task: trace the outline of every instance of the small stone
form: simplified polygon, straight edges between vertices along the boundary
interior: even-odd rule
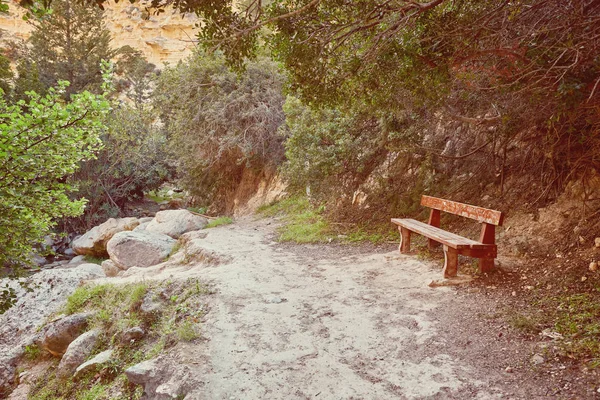
[[[145,386],[149,381],[154,379],[158,373],[157,360],[148,360],[132,366],[125,370],[125,374],[130,383]]]
[[[76,377],[82,374],[95,368],[100,365],[107,363],[112,357],[113,350],[107,350],[100,353],[90,360],[80,365],[76,370],[74,376]]]
[[[161,308],[161,304],[153,300],[153,293],[148,293],[144,296],[141,306],[140,304],[140,309],[141,313],[148,317],[153,317],[160,313]]]
[[[589,270],[592,272],[596,272],[598,269],[598,263],[595,261],[594,261],[589,264]]]
[[[64,250],[63,254],[67,256],[75,256],[76,254],[72,248],[68,248]]]
[[[69,264],[74,264],[81,263],[85,262],[85,257],[84,255],[80,255],[75,257],[69,261]]]
[[[507,367],[505,368],[505,372],[510,373],[514,372],[513,371],[513,368],[509,366],[510,367]]]
[[[587,277],[586,276],[582,276],[581,278],[581,282],[585,282],[587,279]]]
[[[532,364],[537,365],[543,364],[545,361],[545,359],[540,355],[539,354],[535,354],[531,359]]]
[[[145,333],[145,331],[140,327],[135,327],[127,329],[124,333],[123,331],[122,337],[121,339],[124,344],[131,343],[131,341],[135,341],[140,339],[144,337]]]
[[[594,244],[596,248],[600,248],[600,237],[596,237],[594,240]]]
[[[271,297],[266,300],[268,304],[269,303],[274,304],[279,304],[288,300],[275,296],[272,296],[274,297]]]
[[[514,297],[517,295],[516,291],[513,291],[512,294],[513,298]]]
[[[115,277],[122,270],[117,267],[117,265],[111,260],[104,260],[101,265],[103,270],[107,277]]]

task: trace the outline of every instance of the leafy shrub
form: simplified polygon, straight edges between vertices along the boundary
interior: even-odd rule
[[[245,169],[259,170],[279,164],[283,158],[282,138],[277,132],[284,119],[282,107],[284,99],[282,93],[283,77],[275,63],[265,60],[249,63],[245,71],[239,75],[230,71],[221,57],[198,52],[186,61],[164,71],[158,80],[154,95],[154,105],[164,123],[164,131],[173,153],[177,155],[178,175],[183,187],[188,190],[199,205],[214,204],[222,211],[225,203],[224,199],[235,190]]]
[[[49,89],[48,94],[43,97],[33,92],[28,93],[30,99],[9,106],[0,94],[0,246],[0,263],[26,261],[34,245],[41,242],[55,224],[55,218],[80,215],[83,211],[86,199],[69,198],[68,194],[77,188],[74,184],[66,181],[66,177],[76,171],[80,161],[93,159],[95,153],[101,146],[100,136],[104,129],[102,122],[110,104],[103,96],[93,95],[87,92],[71,96],[71,101],[66,103],[61,99],[69,83],[60,82],[58,87]]]
[[[144,192],[156,189],[172,175],[172,168],[169,166],[165,139],[162,134],[153,124],[153,115],[150,109],[137,109],[123,105],[111,114],[107,122],[108,132],[103,136],[104,148],[94,160],[85,161],[77,172],[70,177],[70,181],[79,185],[79,193],[89,199],[85,212],[83,216],[62,221],[63,229],[69,231],[86,230],[112,217],[120,217],[126,204],[143,198]]]

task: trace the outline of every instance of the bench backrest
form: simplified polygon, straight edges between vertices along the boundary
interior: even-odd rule
[[[502,212],[452,201],[423,195],[421,201],[421,205],[430,208],[446,212],[475,220],[481,223],[483,223],[501,226],[503,222],[504,216]]]

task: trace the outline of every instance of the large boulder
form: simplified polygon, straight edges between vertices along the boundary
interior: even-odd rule
[[[186,232],[195,231],[204,228],[208,223],[207,219],[201,216],[194,214],[187,210],[167,210],[157,212],[155,217],[146,227],[146,231],[164,234],[176,239]]]
[[[111,218],[100,225],[96,226],[79,238],[73,241],[72,246],[73,250],[78,254],[83,255],[88,255],[100,257],[103,257],[107,255],[106,247],[108,242],[116,233],[124,231],[130,231],[139,225],[139,220],[133,216],[128,218],[118,218],[120,219]]]
[[[91,354],[98,341],[100,334],[99,330],[91,330],[77,337],[68,347],[60,362],[57,369],[57,375],[65,377],[70,376],[75,372],[76,368],[82,364]]]
[[[74,314],[59,319],[47,325],[43,333],[43,338],[41,343],[42,347],[55,356],[62,356],[66,351],[69,345],[87,328],[89,320],[94,313],[86,312],[84,313]]]
[[[111,260],[115,263],[116,266],[124,270],[134,267],[147,267],[158,264],[168,258],[176,242],[173,238],[159,233],[144,231],[136,231],[134,232],[126,231],[115,234],[107,244],[107,250]]]

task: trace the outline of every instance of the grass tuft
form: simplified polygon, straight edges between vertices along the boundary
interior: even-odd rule
[[[97,257],[89,255],[85,255],[83,260],[87,263],[91,263],[99,265],[101,265],[104,260],[105,262],[105,258]]]
[[[230,217],[226,216],[222,216],[210,221],[209,222],[205,228],[213,228],[219,226],[231,224],[233,223],[233,219]]]

